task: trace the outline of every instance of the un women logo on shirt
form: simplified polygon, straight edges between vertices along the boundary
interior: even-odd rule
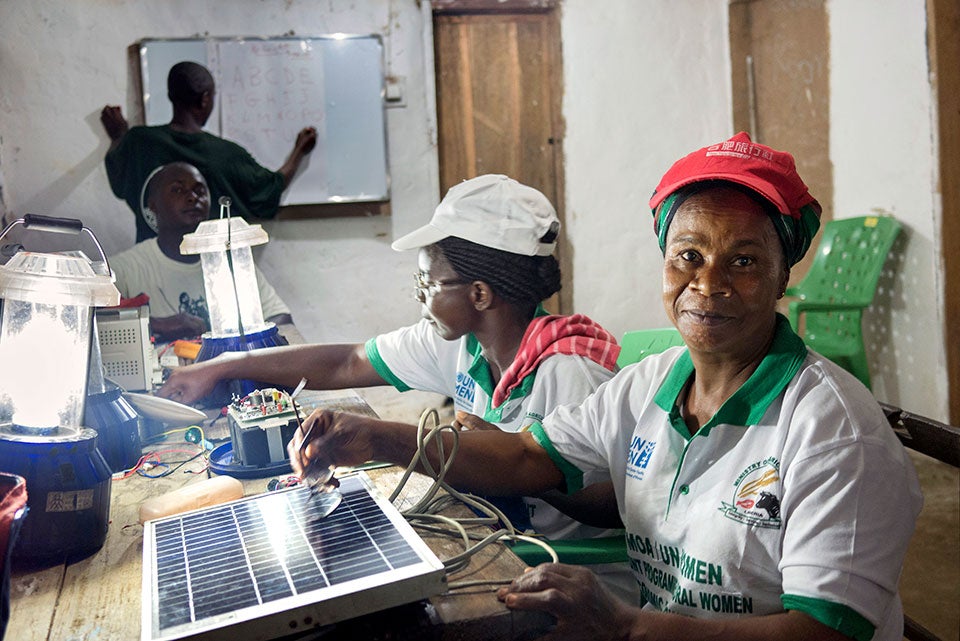
[[[455,396],[455,400],[462,402],[466,402],[467,406],[472,408],[475,397],[475,391],[476,383],[473,378],[463,372],[458,372],[456,377]]]
[[[656,443],[657,442],[634,436],[627,455],[628,460],[628,464],[626,472],[627,476],[639,480],[643,480],[646,469],[651,459]]]

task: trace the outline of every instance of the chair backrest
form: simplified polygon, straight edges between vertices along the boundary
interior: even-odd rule
[[[866,216],[828,221],[823,227],[821,240],[808,273],[798,285],[792,289],[792,294],[806,301],[821,302],[835,302],[866,307],[872,302],[878,280],[889,252],[901,228],[901,224],[894,218],[889,216]]]
[[[787,294],[808,302],[841,304],[859,309],[836,310],[806,314],[804,321],[804,336],[810,339],[820,336],[831,336],[836,340],[861,339],[862,310],[871,304],[888,254],[901,228],[901,224],[895,218],[887,216],[866,216],[828,221],[823,227],[821,240],[808,273],[798,285],[787,290]]]
[[[683,339],[674,327],[662,328],[628,331],[623,336],[621,342],[621,351],[616,364],[621,367],[637,362],[651,354],[659,353],[670,347],[684,345]]]

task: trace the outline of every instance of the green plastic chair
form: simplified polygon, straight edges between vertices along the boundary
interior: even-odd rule
[[[626,563],[628,559],[625,539],[622,535],[589,539],[551,540],[547,541],[557,554],[560,562],[578,565],[612,563]],[[678,331],[671,327],[626,332],[621,341],[621,352],[617,362],[620,367],[636,362],[649,355],[661,352],[669,347],[684,344]],[[519,542],[512,545],[513,552],[530,566],[550,561],[549,555],[540,547],[531,543]]]
[[[670,347],[684,345],[683,339],[674,327],[660,328],[629,331],[624,334],[621,341],[621,351],[616,364],[621,367],[637,362],[649,355],[659,353]]]
[[[821,242],[808,272],[798,285],[786,289],[786,296],[798,298],[787,305],[790,323],[810,348],[828,358],[853,374],[869,389],[871,385],[869,369],[862,333],[862,311],[872,303],[879,278],[890,250],[901,228],[897,220],[888,216],[868,216],[829,221],[823,226]]]

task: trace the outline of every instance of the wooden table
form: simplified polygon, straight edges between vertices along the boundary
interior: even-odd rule
[[[140,639],[141,624],[141,575],[143,548],[142,526],[138,523],[141,502],[203,478],[207,475],[178,472],[170,476],[153,480],[137,475],[112,483],[110,521],[106,543],[97,553],[77,562],[29,572],[14,570],[11,576],[11,614],[5,639],[20,641],[107,641]],[[417,638],[462,640],[529,639],[546,630],[552,621],[546,614],[508,611],[496,598],[496,585],[452,591],[429,600],[428,604],[401,608],[341,623],[322,639],[375,638]],[[526,566],[505,547],[493,544],[478,554],[467,569],[450,577],[451,582],[474,580],[508,580],[520,574]],[[336,395],[323,398],[322,394],[304,406],[320,403],[348,410],[371,411],[358,395]],[[367,471],[382,494],[389,496],[403,471],[393,467]],[[424,539],[442,561],[462,551],[460,541],[426,534]],[[246,496],[266,491],[269,478],[243,480]],[[428,485],[430,480],[418,475],[410,486],[413,492]],[[198,460],[182,468],[201,472],[205,465]],[[182,441],[172,440],[168,447],[180,447]],[[213,428],[205,436],[215,439]],[[145,450],[161,449],[155,445]]]

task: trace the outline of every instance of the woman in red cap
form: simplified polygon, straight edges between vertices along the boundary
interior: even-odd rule
[[[663,303],[686,343],[624,369],[579,406],[562,406],[523,433],[468,432],[460,437],[460,455],[446,479],[475,491],[534,493],[550,489],[577,490],[584,472],[603,468],[610,473],[625,526],[631,565],[640,587],[641,602],[626,604],[609,595],[584,569],[555,563],[538,566],[499,592],[509,608],[546,610],[558,619],[549,639],[625,639],[902,640],[902,613],[897,587],[901,564],[922,502],[915,471],[872,394],[849,373],[807,348],[776,309],[793,265],[803,256],[818,226],[819,207],[796,172],[792,156],[738,136],[679,159],[665,175],[650,202],[663,255]],[[349,417],[316,412],[308,421],[321,436],[306,449],[307,457],[321,450],[343,464],[372,460],[408,461],[414,450],[415,435],[399,426],[359,426]],[[510,474],[489,474],[490,469],[510,470]]]

